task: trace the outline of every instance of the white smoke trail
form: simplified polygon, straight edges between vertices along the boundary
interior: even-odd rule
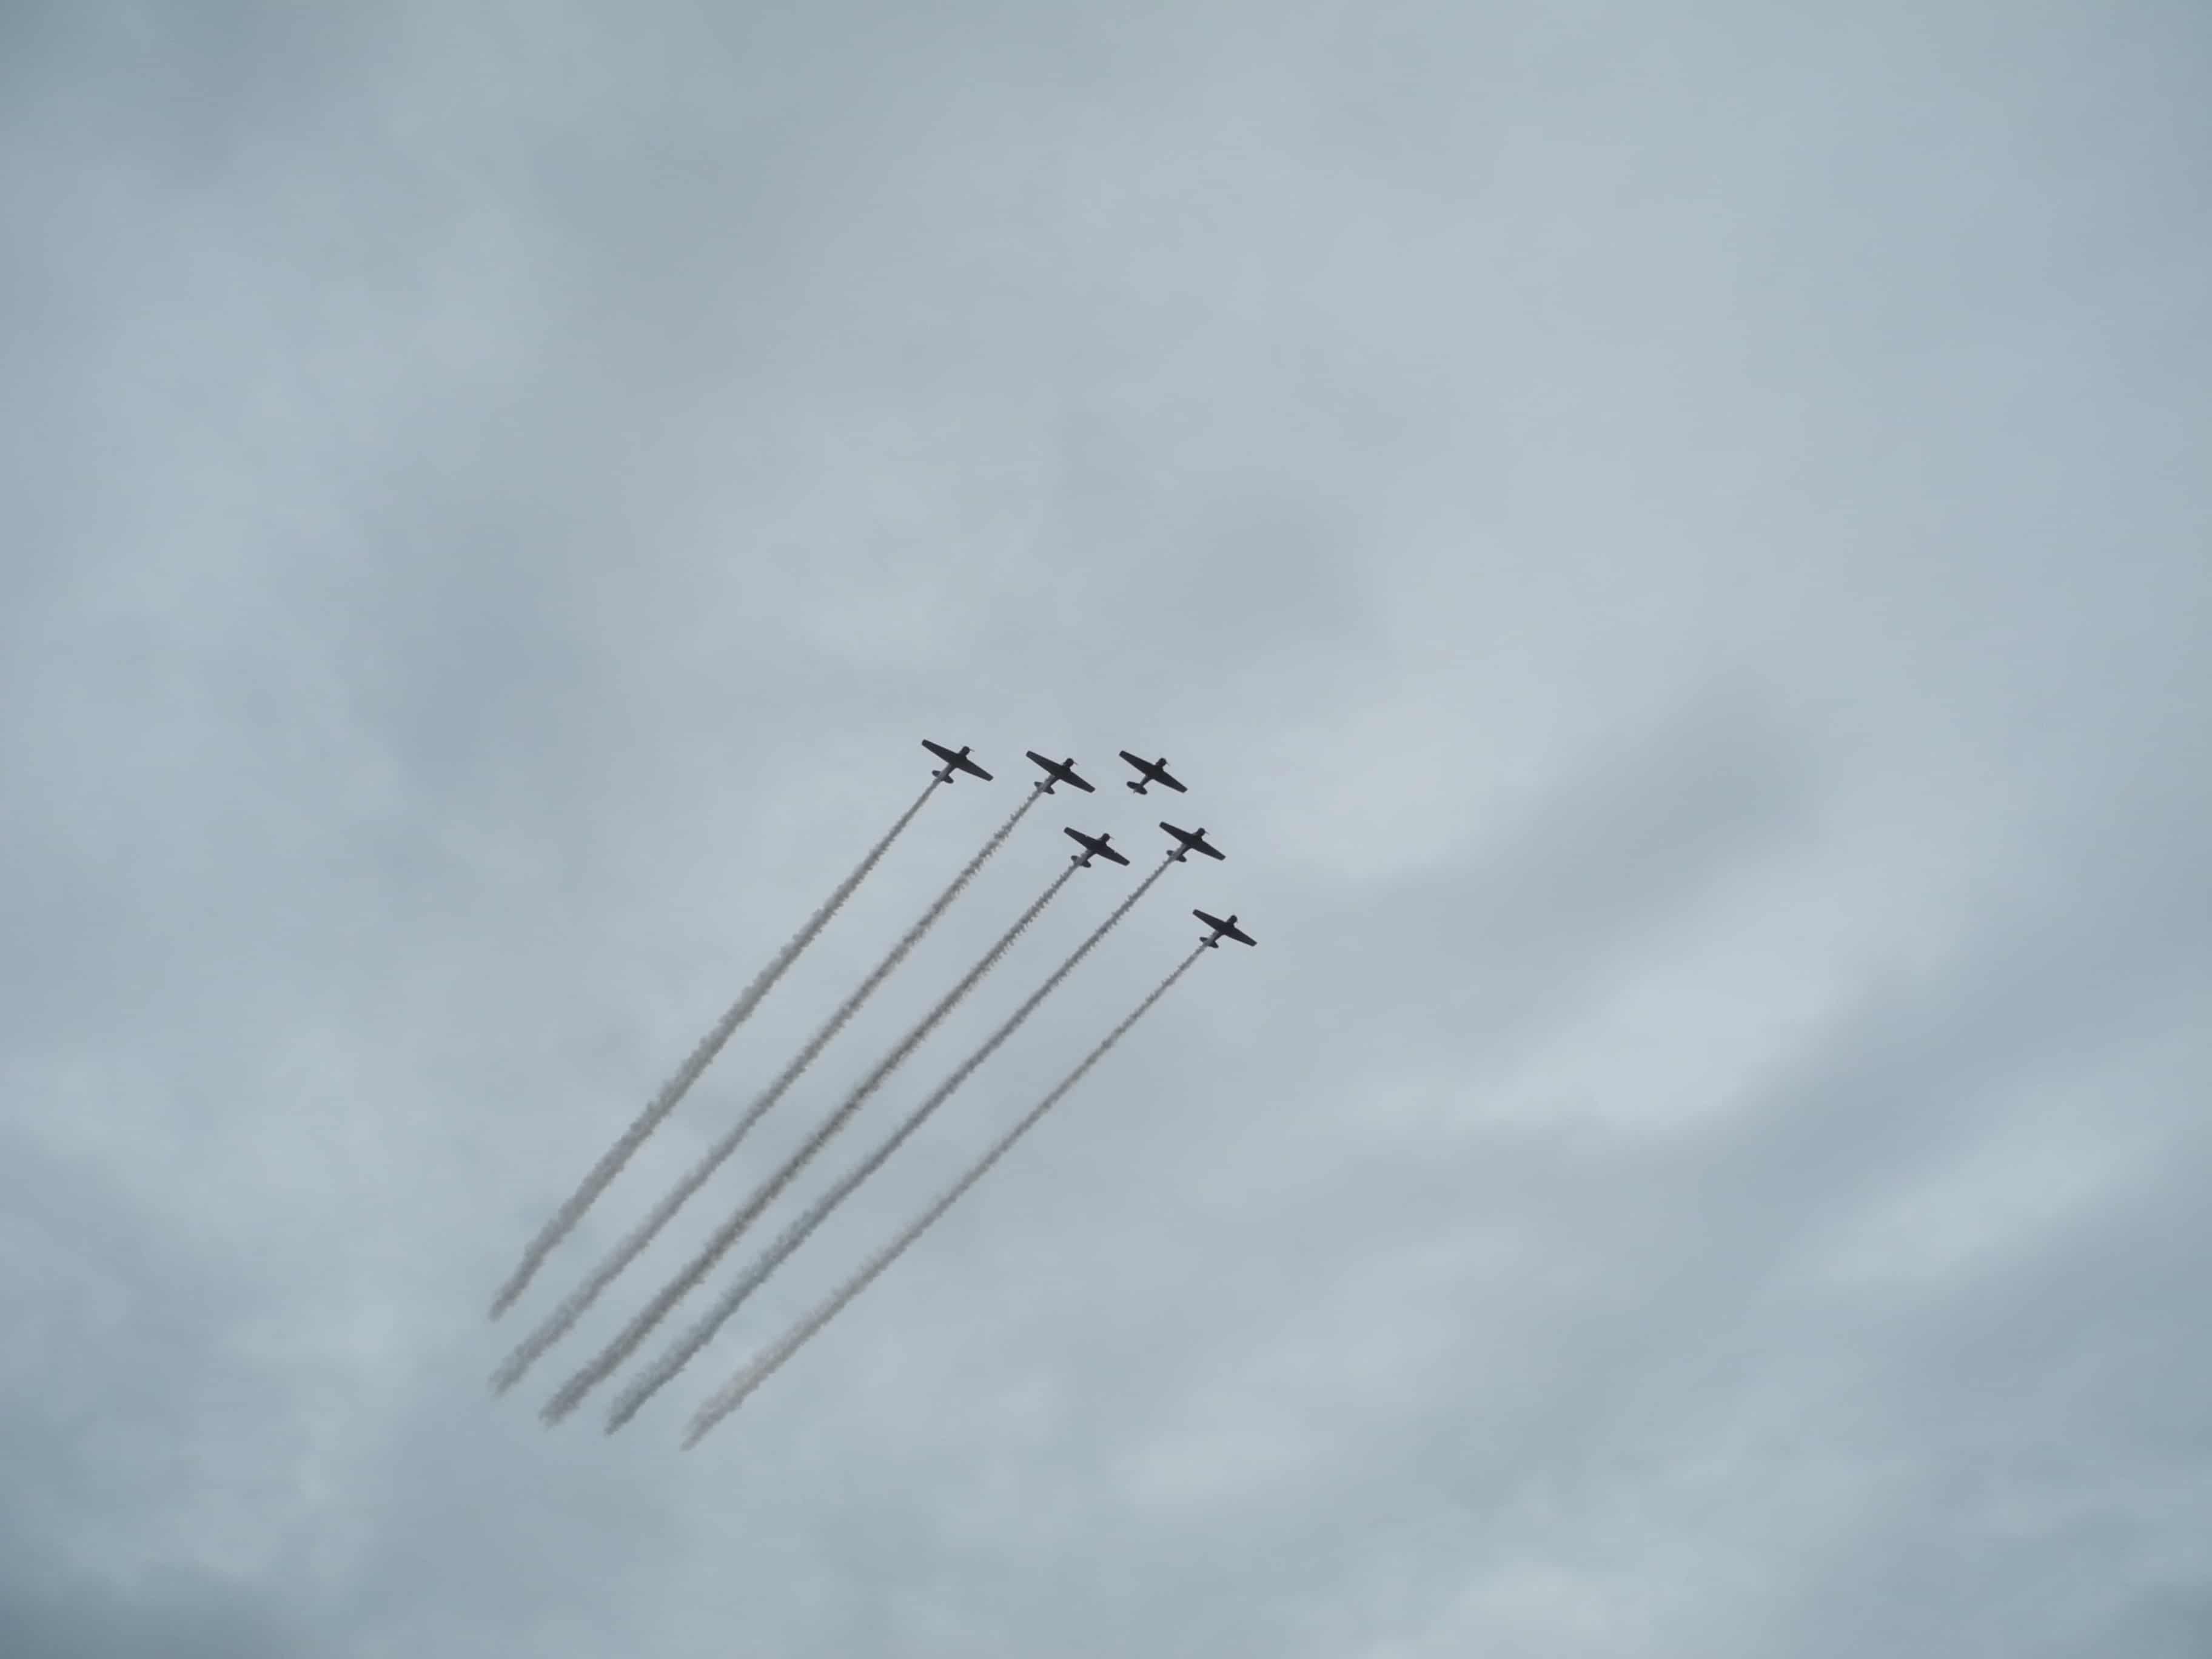
[[[734,1032],[863,882],[939,785],[935,777],[787,945],[753,980],[615,1144],[603,1156],[529,1245],[518,1268],[498,1291],[489,1311],[495,1320],[518,1299],[547,1258],[708,1066]]]
[[[866,1158],[854,1167],[787,1228],[706,1314],[619,1397],[609,1418],[609,1431],[622,1426],[651,1395],[681,1370],[754,1291],[784,1261],[847,1196],[873,1173],[965,1082],[1060,985],[1138,902],[1164,870],[1164,861],[1094,929],[1054,972]]]
[[[1035,789],[996,830],[894,946],[725,1134],[716,1140],[661,1201],[502,1363],[492,1377],[494,1389],[502,1394],[513,1387],[542,1354],[569,1330],[604,1291],[650,1243],[737,1147],[749,1131],[781,1097],[915,946],[969,884],[985,862],[1000,848],[1042,792]]]
[[[969,970],[891,1050],[783,1164],[709,1239],[689,1265],[661,1289],[609,1346],[564,1383],[540,1413],[547,1422],[557,1422],[574,1409],[590,1390],[620,1365],[675,1305],[710,1272],[737,1239],[872,1093],[995,965],[1019,936],[1068,882],[1078,866],[1070,863]]]
[[[969,1189],[1171,988],[1203,953],[1203,945],[1194,948],[1177,967],[1058,1085],[997,1141],[975,1165],[890,1243],[871,1257],[863,1267],[770,1347],[763,1351],[701,1407],[688,1426],[684,1444],[693,1448],[717,1423],[732,1412],[868,1286]]]

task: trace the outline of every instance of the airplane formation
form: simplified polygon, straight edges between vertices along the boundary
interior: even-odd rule
[[[1048,795],[1063,782],[1086,793],[1095,792],[1095,786],[1079,775],[1073,757],[1057,762],[1033,750],[1025,756],[1045,773],[1045,781],[1035,787]],[[1120,757],[1140,774],[1139,779],[1126,781],[1125,787],[1142,795],[1152,783],[1162,785],[1178,793],[1187,793],[1187,787],[1168,773],[1166,758],[1147,761],[1125,749]],[[970,745],[961,745],[957,750],[925,738],[921,745],[946,763],[933,777],[949,782],[957,771],[988,781],[994,776],[970,757]],[[1226,855],[1208,841],[1204,825],[1192,831],[1160,820],[1159,826],[1178,845],[1166,856],[1182,863],[1193,851],[1222,861]],[[1062,831],[1085,848],[1073,861],[1086,868],[1097,856],[1126,866],[1130,860],[1110,845],[1110,832],[1094,836],[1068,826]],[[1223,925],[1200,910],[1192,912],[1204,921],[1220,929],[1206,943],[1215,943],[1224,934],[1248,945],[1255,943],[1235,927],[1233,915]]]
[[[1061,828],[1078,849],[1000,938],[721,1224],[686,1267],[641,1307],[618,1334],[553,1394],[541,1414],[550,1423],[562,1419],[625,1364],[680,1301],[699,1286],[799,1173],[992,969],[1081,869],[1132,864],[1109,832]],[[1094,794],[1074,760],[1027,751],[1041,773],[1020,803],[770,1083],[647,1215],[522,1341],[493,1374],[494,1388],[505,1393],[550,1350],[735,1152],[754,1123],[776,1104],[952,904],[1038,801],[1062,787]],[[708,1344],[743,1302],[1026,1020],[1168,871],[1196,854],[1224,861],[1206,830],[1159,822],[1170,843],[1158,863],[1036,989],[874,1148],[788,1225],[702,1316],[623,1389],[606,1420],[609,1431],[622,1425]],[[925,738],[921,744],[938,762],[927,786],[752,981],[534,1237],[492,1304],[492,1317],[502,1316],[787,971],[869,875],[933,794],[963,778],[994,781],[965,744],[956,748]],[[1191,911],[1206,930],[1173,969],[1042,1099],[1004,1132],[960,1178],[821,1303],[737,1373],[694,1414],[684,1443],[693,1445],[880,1274],[1029,1131],[1209,951],[1225,939],[1254,946],[1238,916]],[[1187,793],[1164,757],[1151,761],[1124,749],[1120,757],[1139,775],[1124,786],[1140,796],[1153,786]]]

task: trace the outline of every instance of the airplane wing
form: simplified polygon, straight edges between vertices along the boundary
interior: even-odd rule
[[[1174,777],[1163,766],[1157,774],[1157,781],[1176,793],[1187,793],[1186,786]]]

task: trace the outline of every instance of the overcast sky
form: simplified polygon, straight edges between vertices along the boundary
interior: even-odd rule
[[[2212,550],[2212,19],[2191,0],[1168,4],[148,4],[17,0],[0,31],[0,1648],[12,1659],[1246,1655],[1401,1659],[2195,1658],[2212,1650],[2212,1209],[2206,622]],[[621,1435],[535,1409],[1065,861],[1060,824],[1114,831],[1139,866],[1087,872],[793,1192],[816,1193],[1036,983],[1157,854],[1159,807],[1116,787],[1120,746],[1170,757],[1228,863],[1176,869],[988,1069]],[[1077,756],[1101,792],[1049,799],[714,1186],[522,1389],[493,1399],[490,1369],[736,1113],[1019,798],[1027,746]],[[503,1324],[483,1309],[550,1209],[925,780],[921,737],[971,744],[1000,779],[942,791]],[[1192,905],[1241,914],[1261,947],[1216,952],[943,1224],[694,1453],[678,1449],[689,1412],[1030,1104],[1189,948]]]

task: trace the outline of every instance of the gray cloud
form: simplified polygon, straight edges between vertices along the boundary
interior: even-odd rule
[[[0,30],[0,469],[15,534],[0,564],[0,1646],[29,1654],[876,1653],[2185,1654],[2207,1633],[2199,1168],[2212,951],[2203,877],[2205,362],[2204,27],[2190,7],[1876,7],[1837,15],[1223,4],[1146,13],[948,8],[402,9],[305,20],[260,7],[17,6]],[[702,1355],[700,1393],[872,1250],[1189,948],[1188,905],[1240,911],[1263,948],[1216,956],[848,1313],[689,1457],[679,1385],[621,1437],[550,1432],[481,1385],[505,1345],[480,1308],[547,1210],[920,781],[923,734],[1018,774],[1020,750],[1167,752],[1193,794],[1048,802],[638,1278],[659,1284],[1036,890],[1065,821],[1140,844],[1160,814],[1209,825],[1231,861],[1181,870]],[[933,806],[549,1266],[532,1320],[698,1155],[1011,803],[1003,783]],[[866,1145],[945,1073],[1127,889],[1089,872],[854,1126]]]

